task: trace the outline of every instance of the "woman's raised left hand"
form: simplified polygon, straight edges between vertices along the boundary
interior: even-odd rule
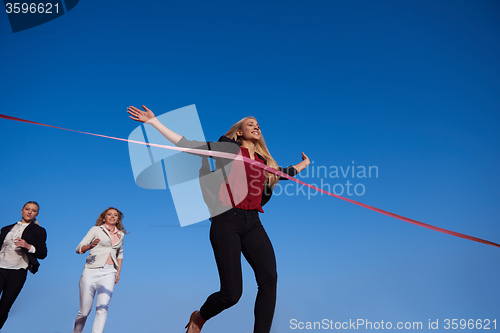
[[[296,172],[300,172],[306,168],[306,167],[310,165],[310,161],[307,155],[304,155],[306,154],[302,152],[302,161],[294,166],[294,168],[298,171]]]
[[[303,152],[302,153],[302,159],[304,163],[305,161],[307,167],[308,166],[310,165],[310,161],[307,155]]]

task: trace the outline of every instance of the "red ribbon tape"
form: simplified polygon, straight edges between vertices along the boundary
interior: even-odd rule
[[[456,232],[421,222],[396,214],[350,199],[329,192],[306,183],[296,178],[290,176],[261,163],[246,157],[229,153],[195,149],[191,149],[148,143],[103,135],[69,129],[61,127],[40,123],[0,114],[0,118],[54,128],[100,137],[150,146],[191,153],[194,153],[202,155],[233,159],[238,160],[242,160],[246,163],[252,164],[277,175],[283,177],[327,195],[340,199],[365,208],[412,224],[443,233],[500,248],[500,244],[479,238]]]

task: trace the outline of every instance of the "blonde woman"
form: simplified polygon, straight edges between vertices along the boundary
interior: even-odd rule
[[[108,307],[114,289],[114,285],[119,281],[123,257],[123,238],[126,231],[122,225],[123,213],[116,208],[110,207],[100,214],[95,226],[91,228],[87,234],[76,248],[77,253],[82,254],[89,251],[85,266],[79,282],[80,294],[80,309],[75,322],[73,333],[81,333],[91,310],[93,301],[97,291],[96,313],[92,333],[102,333],[107,319]]]
[[[275,308],[277,281],[276,262],[273,247],[259,219],[259,213],[263,213],[262,207],[269,199],[272,193],[272,188],[279,182],[279,177],[262,169],[247,163],[239,167],[234,165],[229,168],[227,159],[216,159],[216,170],[224,170],[228,173],[218,188],[218,198],[220,207],[224,207],[219,214],[212,214],[210,233],[210,239],[219,273],[220,281],[220,290],[209,296],[198,312],[194,311],[191,315],[187,328],[187,333],[199,333],[205,322],[221,312],[237,303],[242,293],[241,252],[255,273],[258,289],[254,312],[255,317],[254,333],[270,333]],[[144,111],[132,106],[127,109],[131,119],[151,125],[172,143],[180,147],[217,150],[236,153],[268,165],[293,177],[311,163],[303,152],[302,161],[296,165],[285,168],[278,167],[268,150],[256,119],[252,117],[247,117],[234,124],[225,135],[220,138],[218,143],[191,141],[172,131],[158,121],[151,110],[143,106]]]

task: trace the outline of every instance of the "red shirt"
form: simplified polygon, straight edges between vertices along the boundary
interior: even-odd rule
[[[219,198],[224,206],[230,206],[246,210],[256,210],[262,213],[264,212],[261,205],[262,199],[262,193],[265,181],[265,171],[258,167],[235,159],[232,163],[231,170],[226,182],[222,184],[219,193]],[[241,147],[238,154],[250,158],[249,152],[247,148]],[[253,154],[256,161],[263,163],[263,160],[259,158],[257,154]]]

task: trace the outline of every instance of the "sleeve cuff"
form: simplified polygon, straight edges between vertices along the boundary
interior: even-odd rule
[[[295,167],[294,166],[290,166],[286,168],[279,167],[279,170],[288,175],[292,177],[295,177],[298,173]],[[287,178],[281,177],[280,176],[280,180],[287,180]]]
[[[33,254],[34,253],[36,252],[36,249],[32,244],[30,248],[28,251],[28,252]]]
[[[186,142],[187,140],[183,135],[180,140],[175,144],[178,147],[184,147],[186,146]]]

